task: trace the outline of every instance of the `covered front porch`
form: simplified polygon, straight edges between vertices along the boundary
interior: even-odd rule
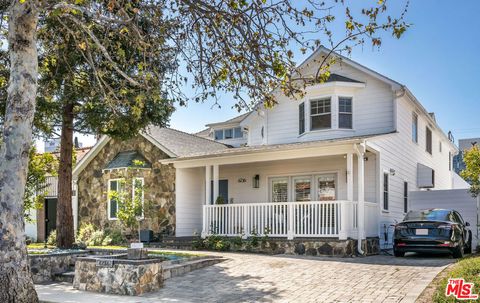
[[[285,150],[253,151],[247,148],[240,154],[236,153],[172,161],[176,168],[176,206],[177,222],[176,235],[180,237],[198,234],[205,237],[213,234],[227,236],[241,236],[245,238],[252,236],[282,237],[288,239],[302,238],[361,239],[368,237],[378,237],[379,202],[379,153],[362,141],[339,143],[322,144]]]

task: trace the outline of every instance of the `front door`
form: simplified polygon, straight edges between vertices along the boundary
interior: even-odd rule
[[[223,198],[224,204],[228,204],[229,203],[228,186],[228,180],[219,180],[219,196]],[[211,190],[212,188],[211,195],[211,204],[215,204],[215,203],[217,199],[213,197],[213,181],[211,181]]]
[[[56,229],[56,219],[57,203],[57,199],[55,198],[54,198],[45,199],[44,213],[45,215],[45,240],[49,236],[52,231]]]

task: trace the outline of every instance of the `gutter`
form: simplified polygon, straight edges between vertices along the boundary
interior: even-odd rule
[[[358,200],[358,208],[357,212],[358,224],[358,234],[357,249],[360,254],[363,255],[366,253],[362,250],[362,241],[364,233],[364,220],[365,222],[364,213],[365,206],[364,191],[364,171],[365,173],[364,164],[364,157],[366,149],[366,140],[364,140],[363,143],[358,144],[354,144],[354,149],[357,155],[358,159],[358,163],[363,163],[363,178],[360,177],[360,169],[357,170],[359,175],[357,179],[358,191],[357,190]]]

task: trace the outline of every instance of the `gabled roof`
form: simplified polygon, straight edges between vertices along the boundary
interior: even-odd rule
[[[263,152],[285,150],[292,150],[319,146],[340,144],[352,141],[361,141],[373,138],[398,133],[395,131],[363,135],[354,136],[339,138],[327,139],[311,141],[265,145],[249,146],[236,148],[232,148],[209,153],[199,152],[186,156],[173,159],[167,159],[160,161],[166,163],[171,163],[186,160],[221,157],[224,156],[233,156]]]
[[[183,157],[200,152],[205,153],[211,153],[230,148],[230,146],[221,143],[173,129],[169,128],[163,128],[151,126],[145,131],[139,134],[167,154],[170,158]],[[73,172],[74,179],[78,178],[78,175],[96,156],[111,139],[109,136],[103,136],[87,154],[87,155],[78,162]]]
[[[148,131],[144,132],[171,152],[174,156],[172,157],[181,157],[201,151],[207,153],[227,149],[230,147],[218,142],[170,128],[151,127]]]
[[[233,124],[240,123],[252,112],[250,111],[245,113],[227,120],[222,122],[211,123],[206,125],[208,127],[224,124]]]
[[[134,151],[126,151],[120,152],[116,155],[112,161],[110,161],[104,169],[106,170],[122,168],[127,168],[131,167],[140,168],[150,168],[152,167],[151,163],[147,160],[139,152],[132,150]]]
[[[359,83],[363,83],[363,82],[352,79],[344,76],[333,73],[332,73],[326,81],[327,82],[344,82]]]

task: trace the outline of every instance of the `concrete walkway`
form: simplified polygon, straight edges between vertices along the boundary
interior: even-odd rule
[[[37,290],[41,300],[48,302],[84,303],[109,302],[121,303],[128,302],[332,302],[414,302],[423,290],[437,274],[454,260],[444,256],[428,257],[415,255],[402,258],[381,255],[377,256],[353,258],[314,258],[287,256],[270,256],[249,254],[221,253],[228,260],[213,266],[193,271],[185,275],[167,280],[163,289],[157,292],[135,297],[107,295],[75,290],[71,285],[66,283],[43,285],[37,285]]]

